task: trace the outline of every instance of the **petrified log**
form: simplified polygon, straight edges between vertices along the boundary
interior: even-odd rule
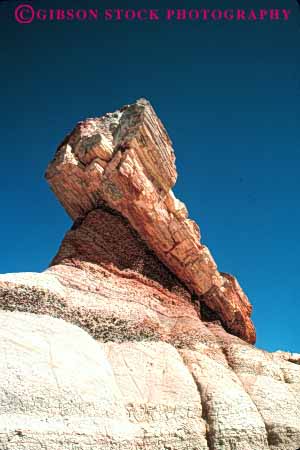
[[[227,330],[251,343],[255,342],[255,330],[250,319],[251,307],[247,297],[234,277],[219,273],[216,264],[207,247],[200,242],[200,230],[196,223],[189,218],[185,205],[174,196],[172,189],[176,180],[175,156],[169,136],[148,101],[142,99],[131,105],[128,105],[113,113],[109,113],[100,118],[90,119],[80,122],[59,147],[53,160],[48,167],[46,177],[56,195],[72,219],[76,220],[105,202],[109,206],[122,214],[166,266],[194,293],[212,310],[216,312]]]

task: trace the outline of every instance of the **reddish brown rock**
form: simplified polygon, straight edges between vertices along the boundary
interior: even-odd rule
[[[250,319],[251,306],[247,298],[234,278],[220,273],[207,247],[200,243],[200,232],[196,223],[189,219],[185,205],[176,198],[171,190],[176,180],[175,158],[171,143],[166,131],[149,103],[143,99],[116,112],[107,114],[103,118],[91,119],[79,123],[58,149],[54,159],[47,169],[46,177],[55,193],[66,210],[74,220],[84,216],[104,202],[127,218],[133,227],[164,264],[183,282],[191,292],[201,297],[201,301],[218,314],[227,330],[250,342],[255,342],[255,330]]]
[[[200,317],[200,309],[192,303],[191,294],[178,279],[157,257],[140,238],[127,221],[120,214],[103,207],[90,212],[82,221],[78,220],[66,235],[55,258],[46,273],[52,274],[59,279],[67,291],[68,305],[74,308],[85,308],[110,320],[117,319],[137,330],[153,332],[158,338],[173,341],[189,334],[191,339],[199,333],[201,325]]]

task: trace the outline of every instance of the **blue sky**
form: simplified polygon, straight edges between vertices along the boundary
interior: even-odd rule
[[[180,23],[36,23],[21,26],[14,21],[12,11],[17,2],[0,5],[1,37],[0,107],[1,131],[1,220],[0,224],[1,240],[0,272],[41,271],[49,264],[71,222],[45,182],[43,174],[59,142],[79,120],[104,114],[141,97],[149,99],[167,128],[174,145],[179,176],[175,189],[176,195],[186,203],[191,217],[200,224],[203,242],[209,246],[221,271],[235,274],[252,302],[259,346],[271,350],[281,349],[300,352],[299,312],[300,308],[299,286],[300,230],[299,194],[300,142],[299,124],[300,110],[300,14],[295,0],[251,1],[251,8],[266,7],[291,8],[294,12],[287,23],[218,24]],[[132,0],[103,0],[100,5],[129,7],[148,6],[194,7],[199,4],[194,0]],[[44,7],[95,6],[95,1],[35,0]],[[216,5],[249,7],[249,1],[210,0]]]

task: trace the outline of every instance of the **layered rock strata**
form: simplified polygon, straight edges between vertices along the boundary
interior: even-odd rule
[[[1,307],[7,309],[4,299],[8,293],[17,301],[14,311],[0,311],[0,377],[0,448],[7,450],[145,450],[297,450],[300,446],[300,355],[281,352],[271,353],[264,352],[225,332],[219,324],[198,321],[202,336],[190,341],[169,343],[154,335],[137,336],[134,329],[129,329],[122,342],[112,329],[93,338],[93,328],[89,330],[90,335],[78,327],[67,322],[73,320],[74,309],[66,300],[66,291],[53,273],[24,275],[12,282],[10,277],[0,276]],[[64,320],[44,315],[49,298],[66,304],[62,309]],[[20,300],[27,287],[27,298],[33,298],[45,307],[37,315],[30,304],[22,305]],[[97,315],[87,304],[85,311],[90,323]]]
[[[251,307],[247,297],[234,277],[218,272],[216,264],[207,247],[200,243],[200,231],[196,223],[189,219],[186,206],[173,195],[172,188],[176,180],[175,157],[169,136],[149,103],[142,99],[113,113],[107,114],[101,118],[87,120],[79,123],[58,148],[54,159],[47,169],[46,177],[56,195],[73,220],[83,217],[103,203],[120,212],[165,265],[194,293],[212,310],[218,314],[227,330],[251,343],[255,343],[255,330],[250,319]]]

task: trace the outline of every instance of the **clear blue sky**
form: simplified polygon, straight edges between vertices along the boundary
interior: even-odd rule
[[[179,176],[175,192],[187,205],[191,215],[200,225],[204,243],[209,246],[221,270],[235,274],[252,302],[259,346],[271,350],[282,349],[300,352],[299,314],[300,310],[299,277],[300,243],[299,239],[300,153],[300,11],[295,0],[231,0],[223,0],[218,6],[239,6],[292,8],[294,14],[287,23],[243,24],[151,23],[36,23],[26,26],[15,23],[11,13],[16,2],[0,3],[1,37],[0,105],[1,125],[1,235],[0,272],[41,271],[49,264],[71,222],[43,179],[44,171],[58,144],[76,122],[87,117],[99,116],[143,96],[150,100],[164,123],[174,143]],[[106,6],[199,7],[197,0],[101,0],[97,1],[34,0],[43,7]],[[217,5],[217,0],[210,0],[205,6]]]

